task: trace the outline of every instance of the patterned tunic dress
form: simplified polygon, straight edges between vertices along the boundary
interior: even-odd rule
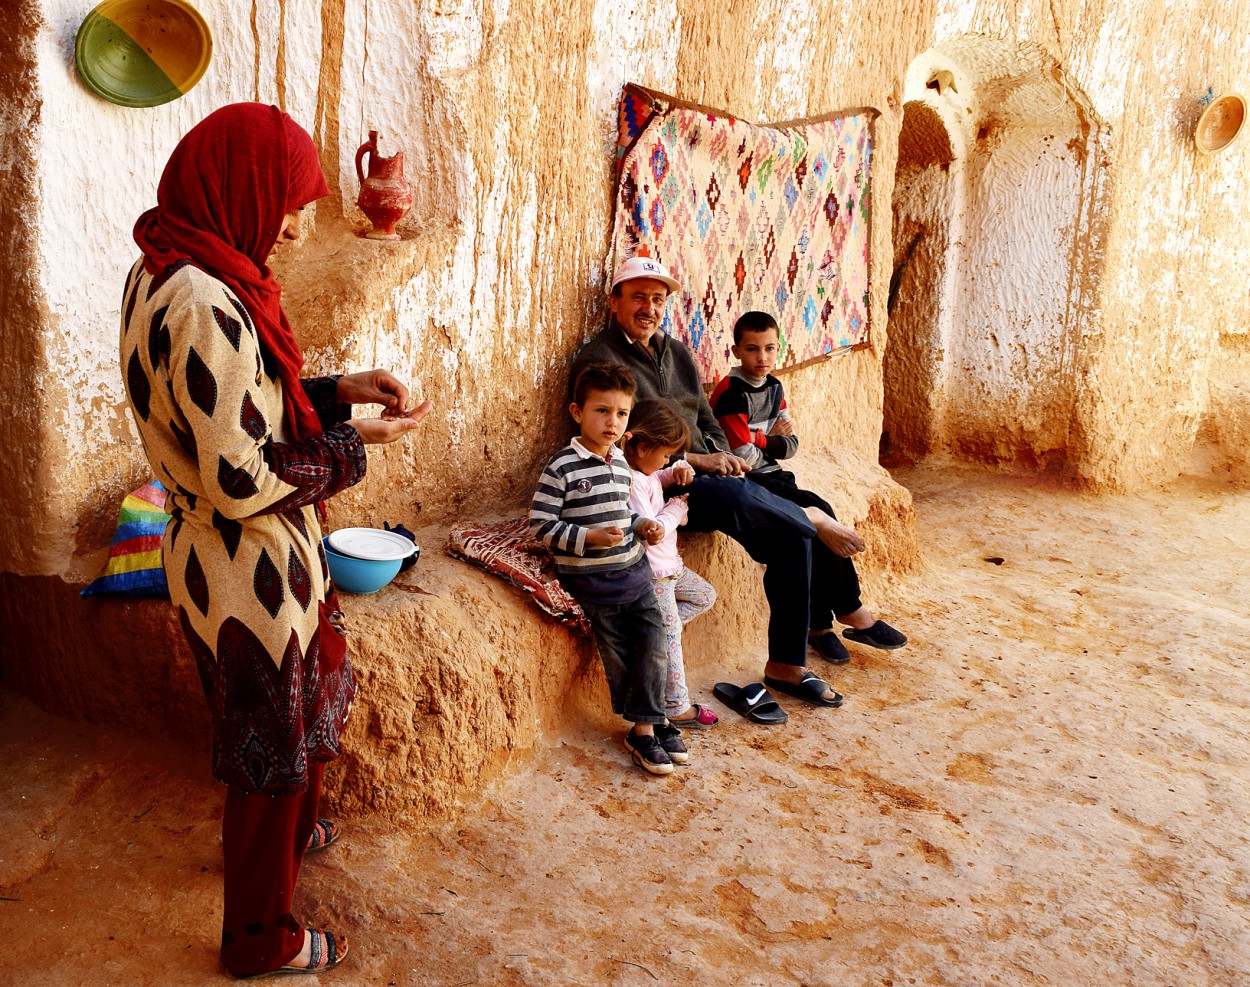
[[[120,351],[128,398],[149,461],[167,490],[170,519],[162,547],[171,596],[197,664],[213,720],[213,775],[244,793],[293,794],[306,789],[308,764],[334,759],[355,688],[342,634],[332,624],[326,598],[328,578],[316,504],[362,479],[366,469],[365,450],[356,429],[343,423],[351,407],[334,403],[336,377],[303,381],[325,431],[293,442],[284,411],[282,383],[267,370],[258,337],[245,307],[224,284],[185,261],[154,278],[139,261],[130,272],[124,293]]]

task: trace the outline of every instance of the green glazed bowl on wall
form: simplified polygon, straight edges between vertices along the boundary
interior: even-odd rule
[[[106,0],[94,8],[83,21],[76,36],[75,61],[79,75],[90,89],[105,99],[122,106],[149,107],[172,101],[189,91],[203,76],[212,57],[212,35],[205,20],[187,0]]]

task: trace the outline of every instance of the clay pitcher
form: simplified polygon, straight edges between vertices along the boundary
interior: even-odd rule
[[[402,151],[389,158],[378,155],[378,131],[370,130],[368,140],[358,148],[355,159],[357,176],[362,186],[356,203],[375,228],[366,234],[369,239],[389,240],[401,239],[394,227],[411,208],[413,201],[412,185],[404,178]],[[369,155],[368,175],[361,169],[365,155]]]

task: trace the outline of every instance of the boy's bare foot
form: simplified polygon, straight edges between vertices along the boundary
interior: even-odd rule
[[[765,664],[765,676],[769,678],[778,679],[795,685],[799,685],[809,670],[804,666],[791,665],[770,661]],[[827,687],[822,698],[829,702],[841,699],[840,695],[831,688]]]
[[[828,514],[817,508],[806,508],[805,512],[816,529],[817,537],[832,551],[839,556],[848,558],[865,550],[865,543],[853,529],[838,522]]]

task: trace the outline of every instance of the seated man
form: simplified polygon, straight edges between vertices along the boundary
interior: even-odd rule
[[[843,698],[806,668],[811,579],[811,540],[816,532],[803,509],[742,478],[747,466],[729,451],[729,445],[708,404],[692,355],[682,343],[659,332],[670,292],[681,288],[660,262],[644,257],[634,257],[619,265],[611,286],[610,323],[576,354],[571,374],[573,380],[587,363],[610,362],[627,365],[638,383],[637,398],[660,398],[673,402],[691,429],[692,443],[684,458],[699,474],[689,489],[689,530],[722,531],[740,543],[754,560],[765,565],[764,590],[769,603],[768,656],[764,677],[766,685],[819,706],[839,706]]]

